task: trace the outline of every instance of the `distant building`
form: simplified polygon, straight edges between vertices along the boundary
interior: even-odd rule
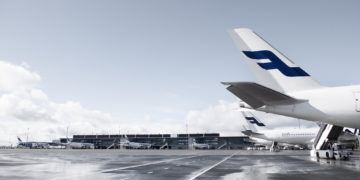
[[[249,138],[246,136],[233,136],[221,137],[219,133],[206,133],[204,134],[200,133],[195,134],[178,134],[174,135],[168,134],[128,134],[126,135],[131,142],[148,143],[152,144],[151,148],[155,149],[159,149],[165,145],[170,149],[186,149],[189,147],[189,143],[195,141],[196,143],[207,144],[209,145],[210,149],[242,149],[253,144],[249,142]],[[73,142],[89,143],[93,143],[96,149],[105,149],[113,146],[115,142],[120,142],[118,141],[126,136],[122,134],[113,135],[73,135]],[[65,139],[60,139],[63,141]]]

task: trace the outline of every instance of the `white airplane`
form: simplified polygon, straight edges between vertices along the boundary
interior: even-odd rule
[[[270,141],[254,137],[250,136],[249,137],[248,143],[249,142],[254,143],[255,146],[270,146],[274,143],[271,141]]]
[[[69,148],[74,149],[94,149],[94,144],[90,143],[89,143],[73,142],[72,140],[68,139],[67,138],[67,143],[62,144]]]
[[[19,143],[18,144],[19,147],[23,147],[32,149],[33,148],[38,148],[45,149],[49,148],[49,142],[23,142],[20,137],[17,137]]]
[[[210,149],[210,145],[209,144],[201,143],[197,143],[195,139],[193,139],[193,141],[192,146],[196,149]]]
[[[257,138],[273,142],[275,142],[283,144],[294,145],[298,145],[304,147],[310,147],[314,140],[319,130],[319,128],[308,128],[304,129],[290,128],[272,129],[268,129],[265,124],[260,121],[259,118],[255,117],[251,112],[242,112],[244,118],[248,124],[250,129],[248,130],[242,131],[242,133],[251,137]]]
[[[235,29],[230,31],[231,36],[244,56],[246,61],[258,79],[259,83],[249,82],[223,82],[223,84],[228,85],[227,89],[245,102],[242,107],[260,111],[313,121],[322,122],[339,126],[360,129],[360,86],[326,87],[321,85],[316,81],[307,73],[274,48],[251,30],[249,29]]]
[[[129,141],[129,140],[127,136],[127,135],[124,136],[126,137],[122,139],[120,143],[122,146],[131,148],[136,149],[150,149],[152,145],[149,143],[145,143],[133,142]]]

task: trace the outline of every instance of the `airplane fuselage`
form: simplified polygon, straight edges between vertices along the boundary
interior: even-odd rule
[[[289,105],[285,105],[269,106],[266,105],[255,110],[271,113],[293,117],[312,121],[323,122],[340,126],[355,128],[360,128],[360,86],[343,86],[345,87],[322,88],[296,92],[292,93],[287,93],[288,95],[297,99],[308,100],[301,103]]]
[[[69,147],[76,149],[90,148],[93,149],[94,147],[94,145],[90,143],[73,142],[72,142],[71,142],[67,144]]]
[[[253,137],[276,142],[292,144],[299,144],[306,145],[312,143],[312,142],[316,136],[318,129],[291,129],[287,130],[269,130],[263,131],[258,134],[250,135]]]
[[[142,149],[147,149],[151,148],[151,144],[147,143],[130,142],[129,142],[127,142],[123,144],[125,145],[123,146],[132,148],[136,149],[140,149],[144,148]]]
[[[209,149],[210,147],[210,145],[208,144],[203,144],[193,143],[193,147],[199,149]]]

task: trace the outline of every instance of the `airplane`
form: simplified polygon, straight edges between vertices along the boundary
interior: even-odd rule
[[[254,137],[250,136],[248,136],[249,138],[250,139],[246,141],[249,142],[254,143],[254,146],[270,146],[274,143],[271,141],[267,140]],[[243,131],[247,131],[249,129],[245,128],[244,129]]]
[[[259,83],[249,82],[222,82],[222,84],[227,85],[227,89],[243,101],[240,106],[245,108],[297,118],[312,121],[359,129],[360,127],[360,85],[352,86],[328,87],[321,85],[302,69],[295,64],[250,29],[241,28],[239,29],[230,30],[230,35],[244,56],[247,63],[255,74]]]
[[[19,147],[23,147],[32,149],[35,148],[40,148],[45,149],[49,148],[49,143],[47,142],[23,142],[20,137],[17,137],[19,143],[18,144]]]
[[[268,129],[265,124],[261,121],[249,111],[242,111],[241,113],[248,124],[250,129],[242,131],[242,133],[248,136],[265,140],[278,143],[289,146],[290,145],[297,145],[303,147],[310,147],[314,140],[320,128],[308,128],[304,129],[290,128],[272,129]]]
[[[198,149],[210,149],[210,145],[209,144],[201,143],[197,143],[195,139],[193,139],[193,143],[192,144],[193,148]]]
[[[75,142],[74,143],[71,139],[67,138],[67,142],[62,144],[64,145],[68,148],[75,149],[94,149],[94,144],[90,143]]]
[[[134,142],[129,141],[129,140],[126,134],[124,139],[123,137],[121,141],[121,144],[122,146],[134,149],[149,149],[151,148],[152,144],[148,143],[144,143]]]
[[[246,141],[253,143],[253,145],[254,147],[249,147],[248,150],[251,150],[255,148],[255,149],[262,150],[273,150],[274,147],[271,147],[275,144],[274,143],[273,141],[269,141],[264,139],[256,138],[257,137],[248,136],[249,138],[250,139]],[[297,145],[285,143],[280,143],[274,142],[279,146],[280,146],[284,149],[296,149],[309,148],[309,145]]]
[[[48,150],[49,149],[65,149],[66,147],[66,146],[60,143],[56,143],[52,142],[50,143],[49,144]]]
[[[310,148],[314,141],[319,131],[319,127],[315,128],[298,129],[294,128],[269,129],[268,129],[263,122],[249,111],[243,111],[241,112],[250,129],[246,129],[242,133],[253,138],[256,138],[266,140],[264,143],[256,139],[251,139],[256,142],[261,143],[268,146],[268,141],[279,143],[279,145],[289,147],[293,146],[296,147]],[[345,144],[352,144],[356,139],[357,141],[357,136],[349,130],[345,128],[345,131],[341,132],[338,138],[338,143]]]

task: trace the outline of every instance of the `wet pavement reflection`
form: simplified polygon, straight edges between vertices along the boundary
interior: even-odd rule
[[[0,179],[224,179],[228,180],[237,179],[326,179],[357,179],[360,175],[360,151],[355,151],[348,161],[325,160],[321,159],[311,158],[308,151],[285,151],[279,152],[257,151],[206,151],[200,150],[196,151],[180,150],[41,150],[19,149],[6,150],[2,149],[0,152]]]

